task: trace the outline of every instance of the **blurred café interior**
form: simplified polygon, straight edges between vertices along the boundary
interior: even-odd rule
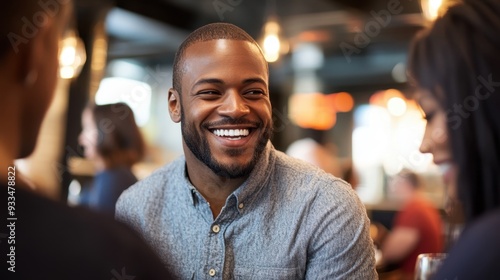
[[[81,112],[87,103],[105,104],[122,101],[129,104],[147,141],[147,156],[133,169],[139,179],[182,154],[180,125],[171,122],[167,108],[167,94],[172,82],[172,64],[176,49],[191,31],[210,22],[224,21],[241,26],[261,44],[270,66],[270,89],[275,131],[272,142],[278,150],[285,151],[294,141],[310,137],[324,144],[340,166],[337,176],[347,179],[348,170],[357,177],[351,182],[368,210],[397,210],[387,192],[387,179],[405,167],[417,172],[426,180],[426,195],[441,208],[444,202],[444,190],[438,168],[432,162],[432,156],[419,153],[425,122],[417,105],[404,97],[404,93],[413,90],[407,79],[405,70],[408,47],[412,37],[445,9],[448,0],[370,0],[362,1],[340,0],[106,0],[76,0],[74,29],[62,42],[60,78],[54,101],[44,122],[36,151],[30,158],[17,161],[18,167],[28,179],[39,185],[46,196],[71,202],[80,190],[82,178],[92,177],[93,168],[82,156],[82,150],[77,141],[81,128]]]

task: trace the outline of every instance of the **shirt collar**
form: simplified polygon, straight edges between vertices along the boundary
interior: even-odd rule
[[[275,157],[274,148],[270,141],[269,141],[266,146],[254,168],[245,182],[229,196],[227,202],[232,196],[236,197],[236,204],[237,206],[243,203],[244,207],[243,209],[249,206],[255,199],[257,195],[266,184],[269,179],[270,175],[274,172],[274,167]],[[242,209],[243,208],[237,207],[238,211],[241,213]]]
[[[238,207],[242,202],[245,208],[253,201],[256,195],[262,188],[272,173],[274,168],[275,157],[274,148],[271,142],[269,141],[263,151],[253,170],[251,171],[250,175],[245,182],[232,193],[226,200],[226,206],[233,196],[236,198],[236,203],[238,211],[241,213],[242,209]],[[191,201],[194,206],[198,201],[199,203],[197,195],[201,195],[190,181],[187,175],[187,169],[185,159],[182,170],[183,172],[183,179],[185,184],[188,188],[191,195]]]

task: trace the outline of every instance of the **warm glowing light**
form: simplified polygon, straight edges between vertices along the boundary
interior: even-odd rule
[[[434,21],[436,18],[441,16],[452,6],[456,4],[458,4],[462,2],[462,0],[421,0],[421,6],[422,12],[425,18],[430,21]]]
[[[355,117],[356,127],[353,132],[353,160],[357,167],[363,167],[378,164],[381,162],[390,149],[390,117],[388,115],[386,110],[377,106],[370,106],[362,105],[355,112]]]
[[[278,60],[281,54],[287,53],[289,49],[289,45],[284,39],[280,37],[281,28],[275,16],[271,16],[264,26],[263,35],[263,39],[261,44],[266,61],[270,62],[274,62]]]
[[[279,57],[280,47],[280,42],[277,34],[267,34],[265,38],[263,44],[263,48],[265,59],[269,62],[273,62],[277,61]]]
[[[421,1],[422,11],[424,15],[427,19],[432,20],[436,19],[438,16],[439,10],[442,4],[442,0],[423,0]]]
[[[151,99],[152,91],[150,86],[146,83],[132,79],[117,77],[109,77],[103,79],[95,96],[95,103],[99,105],[106,104],[111,104],[119,102],[124,102],[129,105],[133,112],[137,123],[139,126],[143,126],[148,122],[150,115]]]
[[[374,203],[383,198],[384,191],[383,187],[386,176],[395,174],[403,168],[408,168],[417,172],[426,172],[432,168],[432,156],[428,154],[422,154],[419,149],[425,129],[425,122],[413,105],[409,101],[405,112],[401,117],[393,118],[389,110],[395,104],[402,104],[407,102],[402,98],[398,97],[391,97],[386,104],[388,108],[378,105],[362,105],[357,107],[354,112],[354,128],[352,138],[353,163],[357,170],[360,177],[360,183],[356,189],[362,201]],[[384,98],[383,93],[379,92],[378,98]]]
[[[303,128],[310,128],[320,130],[327,130],[332,128],[336,122],[336,112],[326,96],[321,93],[309,93],[305,94],[295,94],[290,97],[289,104],[290,106],[289,117],[294,123]]]
[[[311,31],[313,30],[309,30],[301,32],[295,39],[301,42],[309,42],[316,43],[327,42],[331,40],[332,40],[332,33],[324,30],[323,31],[317,30]]]
[[[82,40],[78,37],[75,32],[69,32],[67,36],[61,41],[60,53],[59,54],[60,77],[64,79],[70,79],[78,75],[86,59],[85,51]]]
[[[384,106],[383,97],[383,92],[380,92],[380,91],[371,95],[369,99],[369,104],[372,105]]]
[[[369,102],[371,105],[375,105],[383,107],[387,107],[388,106],[388,102],[391,98],[396,97],[400,98],[404,100],[405,100],[403,93],[396,89],[389,89],[385,90],[379,91],[375,93],[370,97]]]
[[[64,39],[63,47],[60,54],[60,63],[63,65],[71,65],[75,62],[76,58],[76,47],[77,41],[76,43],[76,38],[72,37]]]
[[[333,108],[338,112],[348,112],[352,110],[354,106],[354,100],[352,96],[349,93],[345,92],[338,92],[340,93],[331,94],[326,97],[331,100]]]
[[[99,38],[94,41],[93,48],[93,54],[92,58],[91,65],[92,70],[97,71],[103,70],[107,63],[107,50],[108,48],[106,39],[100,38]]]
[[[390,114],[398,117],[404,115],[406,111],[407,107],[406,101],[399,97],[393,97],[389,99],[387,103],[387,108]]]
[[[75,69],[73,67],[69,66],[62,66],[64,67],[60,67],[60,77],[64,79],[70,79],[74,77],[75,75]]]

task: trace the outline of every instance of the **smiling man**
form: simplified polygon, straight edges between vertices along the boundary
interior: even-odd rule
[[[364,208],[353,190],[347,183],[303,162],[293,159],[274,149],[270,141],[273,125],[268,86],[268,66],[258,45],[246,32],[231,24],[217,23],[204,26],[190,34],[180,47],[174,62],[173,88],[169,92],[169,110],[172,120],[181,123],[184,155],[128,189],[118,200],[116,218],[133,226],[158,252],[166,265],[181,279],[376,279],[373,245],[368,232],[369,222]]]

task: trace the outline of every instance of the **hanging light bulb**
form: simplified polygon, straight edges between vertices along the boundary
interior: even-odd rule
[[[274,62],[278,60],[280,53],[281,45],[279,35],[280,27],[276,19],[271,16],[265,24],[264,29],[264,37],[262,45],[265,58],[268,62]]]
[[[67,32],[61,42],[60,52],[59,57],[59,73],[61,78],[66,79],[70,79],[76,77],[79,73],[86,59],[86,55],[84,45],[82,40],[77,36],[76,31],[72,30]]]
[[[437,18],[439,9],[442,4],[442,0],[422,0],[421,3],[422,11],[425,17],[429,20],[433,20]]]
[[[445,13],[447,9],[453,5],[454,5],[461,2],[461,0],[421,0],[421,6],[422,12],[424,16],[427,20],[432,21],[441,16]]]
[[[271,8],[268,12],[269,16],[268,16],[263,28],[263,34],[261,44],[266,61],[270,62],[274,62],[278,60],[281,55],[287,53],[289,48],[287,40],[282,37],[281,33],[281,28],[279,24],[278,18],[274,11],[275,2],[271,1],[273,5],[268,5],[268,7],[271,6]]]

